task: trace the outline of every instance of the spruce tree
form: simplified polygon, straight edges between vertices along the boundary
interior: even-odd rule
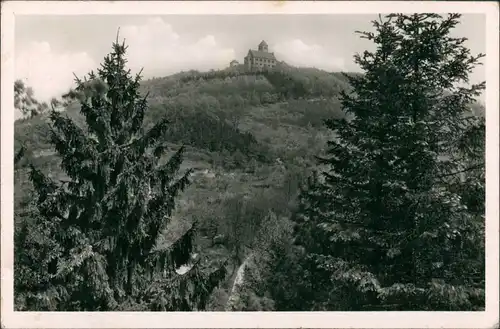
[[[355,56],[355,61],[365,72],[359,76],[347,76],[353,88],[353,93],[342,93],[342,108],[352,116],[352,120],[330,120],[325,123],[337,136],[328,143],[328,153],[318,159],[326,169],[302,192],[300,208],[295,215],[296,227],[296,244],[302,247],[307,256],[302,260],[303,281],[296,284],[305,291],[301,296],[303,310],[484,310],[484,118],[471,115],[471,104],[484,88],[486,84],[469,84],[468,75],[484,55],[472,55],[464,44],[467,39],[451,37],[450,33],[459,22],[460,14],[451,14],[445,17],[435,14],[392,14],[373,22],[374,32],[360,32],[362,37],[374,42],[376,49]]]
[[[36,192],[31,220],[36,223],[17,232],[16,299],[26,310],[93,311],[126,310],[171,311],[203,310],[211,292],[225,276],[224,263],[216,272],[208,273],[201,270],[200,258],[193,257],[193,239],[196,229],[195,224],[168,248],[158,248],[156,243],[169,221],[178,195],[189,183],[190,170],[181,175],[179,170],[183,157],[184,147],[179,148],[168,161],[162,160],[167,148],[164,136],[169,123],[165,118],[146,132],[143,122],[148,106],[147,99],[139,94],[141,75],[132,76],[126,68],[126,45],[116,41],[96,73],[90,72],[85,79],[76,79],[77,87],[64,96],[65,102],[78,101],[85,125],[78,125],[62,112],[54,109],[50,112],[51,141],[61,160],[61,168],[69,179],[56,181],[31,165],[30,178]],[[183,264],[192,269],[182,275],[175,271]]]

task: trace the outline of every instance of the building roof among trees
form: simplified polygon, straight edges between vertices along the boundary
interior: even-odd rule
[[[255,58],[259,58],[276,60],[274,53],[265,52],[256,50],[249,50],[249,55]]]

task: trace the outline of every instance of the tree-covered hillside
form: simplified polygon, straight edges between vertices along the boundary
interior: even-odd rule
[[[195,249],[213,255],[212,263],[229,258],[228,269],[231,273],[224,279],[227,287],[223,285],[212,295],[215,309],[225,298],[217,298],[218,294],[226,294],[234,279],[234,271],[249,253],[258,228],[270,211],[281,216],[288,216],[301,180],[308,173],[311,157],[322,149],[327,133],[322,124],[324,119],[332,117],[344,118],[335,95],[346,87],[344,76],[313,69],[289,69],[282,80],[262,75],[250,75],[230,76],[232,72],[189,72],[144,81],[140,84],[139,93],[147,97],[148,109],[144,114],[142,129],[151,129],[162,117],[168,120],[163,137],[167,147],[167,154],[160,162],[168,158],[168,149],[172,155],[185,144],[184,159],[180,169],[194,168],[193,183],[182,195],[172,217],[172,221],[159,237],[158,245],[167,247],[179,239],[193,221],[200,224],[195,239]],[[16,165],[16,226],[26,231],[26,212],[31,206],[31,200],[35,192],[30,181],[30,165],[38,168],[51,179],[72,180],[62,167],[63,161],[53,148],[51,123],[55,114],[46,111],[15,122],[15,149],[24,149],[24,155]],[[80,102],[70,102],[59,115],[70,118],[79,129],[86,129],[87,121]],[[306,95],[282,94],[291,84],[303,85],[304,81],[310,83]],[[330,95],[322,94],[322,90],[336,90]]]
[[[292,310],[296,311],[329,310],[422,309],[424,304],[437,309],[480,309],[484,299],[484,166],[484,139],[484,108],[472,99],[484,86],[462,89],[447,81],[461,80],[477,62],[458,41],[445,36],[458,21],[458,16],[399,15],[374,24],[374,34],[365,34],[382,48],[355,58],[364,73],[328,72],[312,68],[295,68],[282,63],[270,71],[246,72],[240,68],[206,72],[190,71],[143,81],[126,70],[126,47],[116,41],[102,68],[82,79],[64,99],[40,105],[32,91],[16,83],[18,105],[37,112],[15,122],[15,150],[20,152],[15,167],[16,308],[20,310]],[[417,38],[406,32],[418,24],[422,35]],[[92,298],[85,297],[85,291],[95,291]],[[425,45],[435,53],[426,54]]]

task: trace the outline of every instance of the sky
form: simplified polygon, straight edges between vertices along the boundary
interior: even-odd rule
[[[159,77],[192,69],[201,70],[220,69],[228,66],[232,59],[242,62],[249,48],[255,49],[262,39],[269,43],[269,51],[275,52],[277,59],[298,66],[314,67],[331,71],[360,71],[353,59],[353,55],[371,47],[373,43],[359,37],[355,30],[369,31],[373,29],[371,23],[378,15],[296,15],[196,15],[138,16],[91,15],[67,16],[17,16],[15,28],[15,77],[23,80],[34,89],[36,98],[48,100],[65,92],[72,86],[74,78],[73,73],[80,77],[97,68],[109,51],[119,29],[121,38],[125,38],[128,49],[128,64],[133,73],[143,68],[144,78]],[[485,16],[480,14],[463,14],[460,25],[455,28],[453,36],[469,38],[467,45],[474,54],[486,52]],[[473,83],[485,80],[484,67],[479,66],[470,77]]]

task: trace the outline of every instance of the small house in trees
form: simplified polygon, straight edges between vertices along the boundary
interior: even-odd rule
[[[269,52],[268,48],[268,44],[263,40],[258,46],[258,50],[254,50],[250,49],[247,55],[244,59],[244,64],[246,69],[251,71],[271,68],[275,66],[277,62],[276,58],[273,52]]]
[[[239,65],[239,62],[236,60],[232,60],[230,63],[230,67],[235,67]]]

